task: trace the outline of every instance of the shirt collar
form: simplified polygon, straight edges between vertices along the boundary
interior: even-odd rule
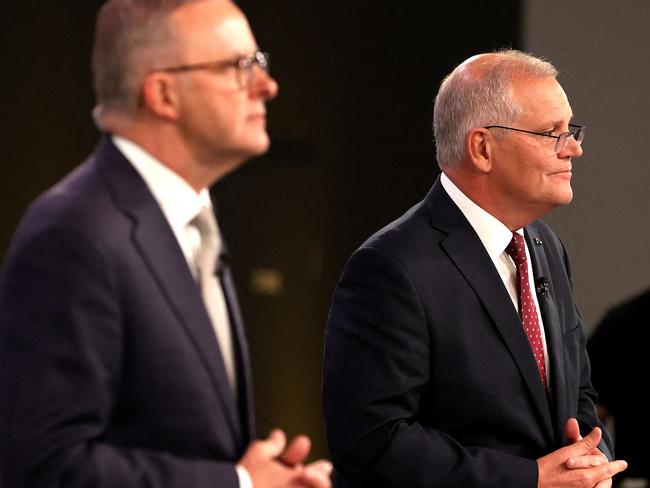
[[[141,176],[173,228],[183,227],[189,223],[199,212],[202,206],[212,207],[208,189],[204,188],[198,193],[181,177],[142,148],[133,142],[117,135],[113,135],[112,139],[114,143]]]
[[[494,260],[502,254],[512,239],[512,232],[500,221],[480,207],[462,192],[443,172],[441,175],[441,184],[452,200],[456,204],[475,231],[480,239],[492,260]],[[523,236],[523,229],[518,229],[516,232]]]

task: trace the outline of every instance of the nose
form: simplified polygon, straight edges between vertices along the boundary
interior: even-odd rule
[[[261,98],[265,100],[271,100],[276,97],[279,89],[278,83],[273,78],[270,74],[257,66],[253,68],[252,78],[249,89],[250,96],[254,98]]]
[[[565,147],[558,153],[558,157],[562,159],[569,158],[580,158],[583,154],[583,150],[580,143],[573,137],[568,137],[566,141]]]

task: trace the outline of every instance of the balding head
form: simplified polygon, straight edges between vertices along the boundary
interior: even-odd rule
[[[97,17],[92,64],[93,78],[97,105],[95,111],[95,119],[100,121],[104,112],[115,112],[125,114],[133,113],[139,106],[141,85],[146,76],[152,69],[159,68],[168,60],[173,59],[176,46],[173,26],[170,22],[170,13],[184,5],[208,0],[109,0],[101,8]],[[223,0],[223,3],[236,9],[230,0]]]
[[[458,167],[465,156],[466,139],[471,129],[495,124],[506,125],[516,120],[520,114],[520,108],[513,97],[512,90],[512,81],[516,79],[529,78],[534,79],[557,76],[557,70],[548,62],[526,53],[514,50],[506,50],[493,53],[486,53],[471,57],[459,65],[443,81],[436,97],[434,112],[434,136],[436,141],[438,165],[443,169]]]

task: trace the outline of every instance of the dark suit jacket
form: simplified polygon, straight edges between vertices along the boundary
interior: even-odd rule
[[[548,401],[521,321],[499,276],[477,234],[437,181],[425,199],[367,241],[350,258],[335,292],[327,326],[324,365],[323,405],[329,444],[337,472],[337,487],[503,487],[524,488],[537,486],[536,459],[563,445],[563,426],[568,417],[577,417],[585,434],[597,424],[583,326],[572,297],[568,261],[562,244],[546,225],[538,221],[525,229],[536,282],[548,282],[548,292],[538,296],[549,350],[551,402]]]
[[[240,457],[254,432],[248,361],[245,338],[230,275],[226,269],[223,285],[234,331],[238,369],[240,406],[233,402],[218,345],[200,293],[172,231],[144,181],[105,135],[92,157],[36,201],[27,212],[8,251],[0,279],[0,458],[3,487],[237,487],[234,463]]]

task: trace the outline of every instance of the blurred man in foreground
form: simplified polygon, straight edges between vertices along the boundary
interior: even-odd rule
[[[265,102],[274,98],[279,87],[267,72],[268,56],[259,50],[244,14],[229,0],[109,0],[99,12],[93,56],[94,81],[97,98],[96,121],[103,134],[92,157],[31,205],[11,244],[0,278],[0,459],[2,487],[242,487],[329,487],[329,462],[302,465],[310,449],[308,438],[300,436],[287,446],[284,434],[276,430],[264,441],[255,441],[250,371],[246,341],[229,268],[222,262],[223,246],[207,188],[270,145],[265,126]]]

